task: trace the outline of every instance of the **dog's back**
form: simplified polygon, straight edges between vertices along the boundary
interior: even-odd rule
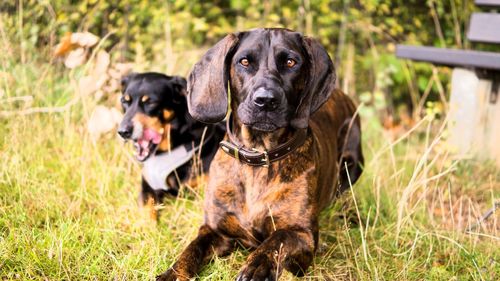
[[[361,139],[359,118],[352,119],[355,115],[356,107],[349,97],[339,90],[335,90],[331,96],[323,106],[316,112],[312,115],[309,125],[314,136],[315,146],[316,160],[318,172],[318,188],[316,194],[320,209],[322,209],[330,204],[333,199],[350,185],[349,180],[353,185],[361,174],[361,167],[363,160],[361,149]],[[346,163],[349,171],[350,179],[348,179],[345,170]],[[339,171],[339,175],[332,173],[332,171]],[[337,165],[341,166],[336,168]]]

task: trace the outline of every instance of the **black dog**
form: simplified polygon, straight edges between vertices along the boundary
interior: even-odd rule
[[[121,102],[125,115],[118,129],[118,134],[125,140],[132,140],[137,150],[136,156],[137,160],[144,163],[142,181],[142,188],[139,198],[139,204],[146,204],[152,200],[155,204],[161,203],[166,194],[176,196],[179,189],[179,184],[191,179],[197,172],[206,172],[225,133],[224,125],[207,125],[194,120],[188,113],[186,98],[186,79],[176,76],[168,76],[158,73],[148,72],[150,73],[132,73],[122,79],[122,94]],[[197,165],[192,164],[196,160],[200,160]]]

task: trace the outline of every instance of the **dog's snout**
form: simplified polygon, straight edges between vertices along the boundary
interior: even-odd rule
[[[266,90],[261,88],[255,92],[253,99],[253,103],[258,107],[264,109],[262,110],[270,111],[274,110],[278,107],[280,102],[276,94],[271,91]]]
[[[133,130],[133,126],[130,124],[122,124],[118,129],[118,134],[124,139],[128,139],[132,136]]]

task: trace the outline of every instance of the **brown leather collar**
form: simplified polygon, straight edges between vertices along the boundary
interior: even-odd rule
[[[291,139],[284,143],[268,151],[261,151],[254,149],[247,149],[237,141],[231,130],[231,125],[232,119],[230,114],[226,121],[227,133],[230,141],[221,141],[220,146],[225,153],[245,164],[252,166],[261,166],[268,167],[273,162],[283,159],[302,145],[305,141],[307,137],[307,129],[300,129],[296,131]]]

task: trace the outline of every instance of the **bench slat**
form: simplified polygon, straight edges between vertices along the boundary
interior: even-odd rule
[[[478,6],[500,6],[500,0],[475,0],[475,4]]]
[[[500,53],[485,52],[465,50],[447,49],[432,47],[417,46],[397,45],[396,50],[396,56],[399,57],[419,61],[428,62],[440,65],[470,67],[494,70],[500,70]]]
[[[500,14],[488,13],[473,13],[471,17],[469,30],[468,35],[468,39],[473,42],[498,43],[500,43]]]

